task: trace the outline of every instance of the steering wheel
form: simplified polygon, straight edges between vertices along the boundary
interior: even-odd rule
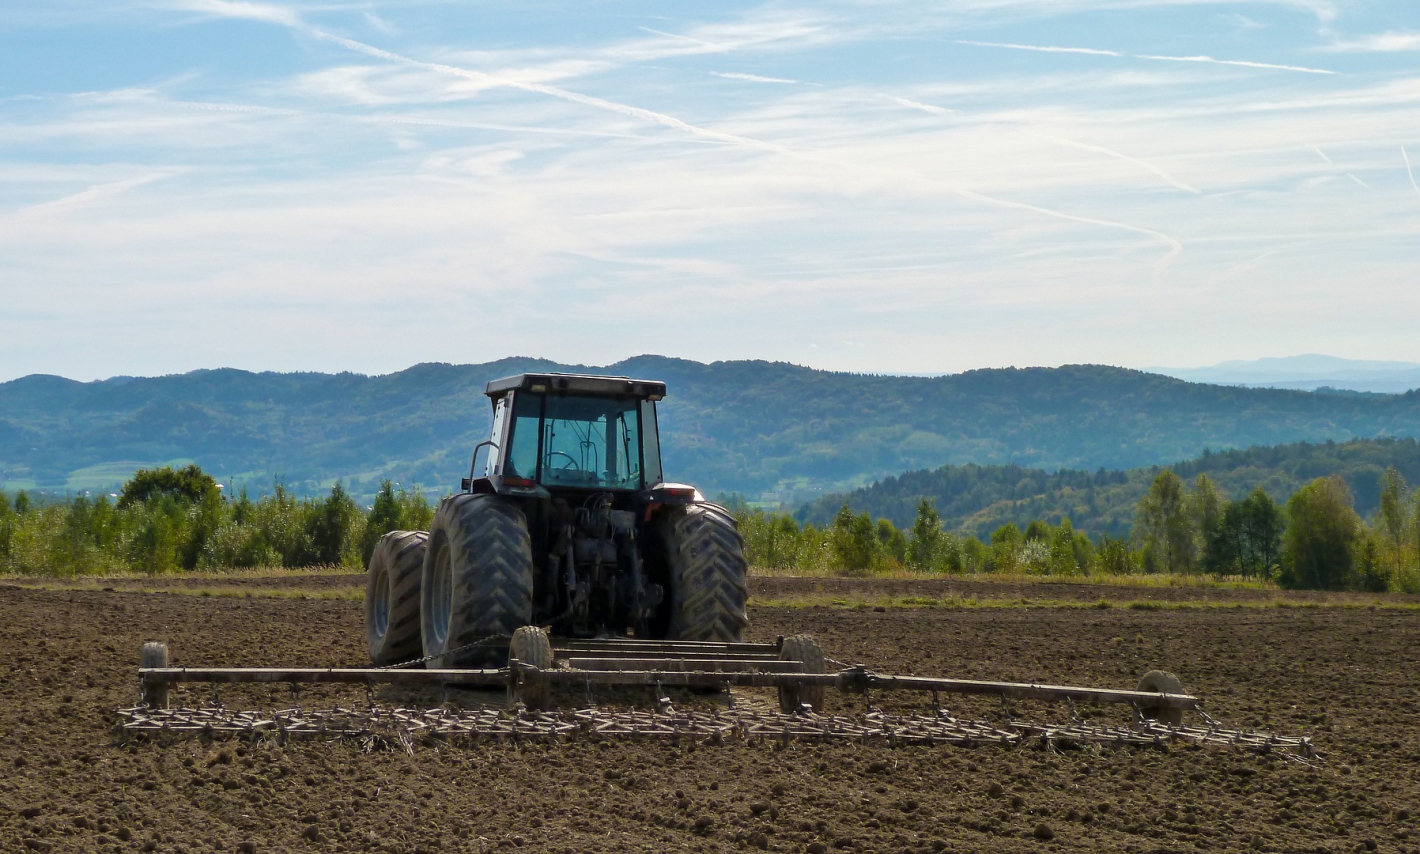
[[[567,458],[567,462],[557,467],[560,470],[580,470],[580,466],[577,460],[568,453],[560,451],[550,451],[546,458],[549,465],[552,458],[559,456]]]

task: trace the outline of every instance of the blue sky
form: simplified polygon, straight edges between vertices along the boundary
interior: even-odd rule
[[[764,358],[859,372],[943,372],[1007,364],[1192,365],[1309,351],[1372,359],[1420,360],[1420,4],[1337,0],[960,0],[956,2],[668,3],[240,2],[233,0],[64,0],[27,4],[0,4],[0,380],[46,372],[82,379],[216,367],[387,372],[421,361],[473,362],[520,354],[599,364],[647,351],[702,360]]]

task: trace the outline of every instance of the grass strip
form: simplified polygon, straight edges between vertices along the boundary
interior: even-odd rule
[[[203,587],[180,586],[176,587],[151,586],[111,588],[96,584],[85,584],[6,581],[0,581],[0,586],[18,589],[52,592],[101,592],[114,594],[173,595],[207,598],[247,598],[363,601],[365,590],[355,587],[330,589],[228,587],[217,586]]]
[[[1371,601],[1307,600],[1274,599],[1247,601],[1191,600],[1187,601],[1130,600],[1119,601],[1103,598],[1094,601],[1041,598],[936,598],[908,596],[855,596],[807,595],[767,599],[754,597],[749,605],[761,608],[823,608],[852,611],[934,609],[950,610],[975,609],[1105,610],[1164,611],[1245,610],[1286,609],[1311,610],[1324,609],[1420,611],[1420,603],[1386,601],[1381,599]]]

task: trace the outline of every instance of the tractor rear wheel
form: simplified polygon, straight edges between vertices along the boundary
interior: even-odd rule
[[[663,539],[666,549],[669,589],[668,640],[740,642],[748,622],[746,611],[747,589],[746,579],[747,565],[743,550],[743,541],[731,516],[715,506],[693,504],[671,511],[663,523]]]
[[[458,494],[442,501],[431,525],[421,584],[421,631],[423,650],[431,668],[461,668],[503,665],[502,654],[506,641],[517,629],[531,622],[533,607],[533,567],[531,541],[524,513],[508,500],[493,494]]]
[[[372,552],[367,573],[367,586],[365,600],[365,631],[371,660],[379,667],[416,659],[421,655],[420,592],[428,533],[421,531],[391,531],[380,539]]]

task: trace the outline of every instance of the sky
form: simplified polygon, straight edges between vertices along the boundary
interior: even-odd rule
[[[0,381],[38,372],[87,379],[219,367],[388,373],[422,361],[481,362],[517,354],[596,365],[647,352],[706,361],[753,358],[860,372],[937,373],[1006,365],[1189,365],[1313,352],[1353,358],[1420,361],[1420,5],[1410,0],[835,0],[713,3],[165,0],[0,0]]]

